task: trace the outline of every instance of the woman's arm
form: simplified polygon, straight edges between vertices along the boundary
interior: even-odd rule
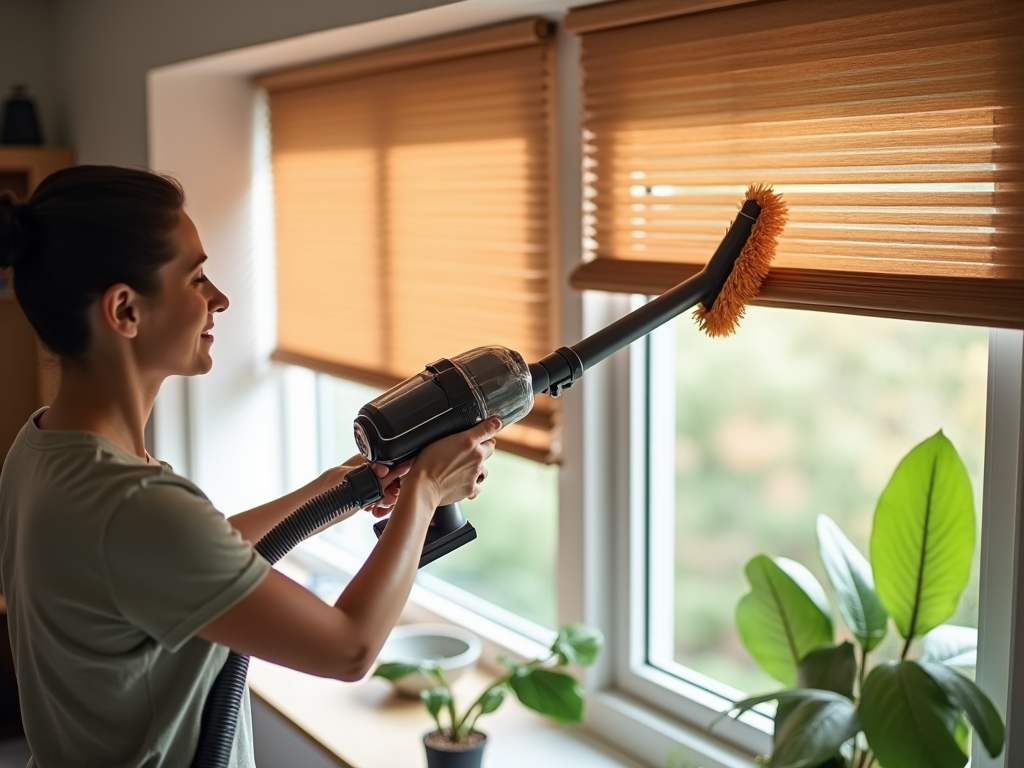
[[[444,439],[423,450],[411,466],[386,529],[371,554],[332,607],[276,571],[271,571],[255,590],[199,632],[200,637],[299,671],[344,680],[358,680],[366,674],[403,609],[417,572],[421,550],[435,507],[476,496],[487,471],[484,462],[494,451],[494,436],[501,425],[492,419],[463,432]]]
[[[339,466],[329,469],[310,483],[282,497],[247,511],[236,514],[228,518],[229,523],[248,541],[254,544],[275,526],[303,504],[318,495],[340,484],[348,473],[366,461],[360,456],[355,456]],[[387,514],[396,502],[399,487],[395,480],[405,475],[409,468],[408,464],[393,468],[377,464],[373,467],[385,490],[385,496],[370,508],[377,517]],[[351,513],[337,517],[330,525],[337,523],[351,515]]]

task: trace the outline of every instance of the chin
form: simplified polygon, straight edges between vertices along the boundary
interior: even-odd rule
[[[208,373],[213,368],[213,357],[208,353],[201,353],[194,362],[191,367],[192,371],[189,375],[200,375]]]

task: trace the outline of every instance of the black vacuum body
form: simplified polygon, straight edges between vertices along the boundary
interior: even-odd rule
[[[448,359],[442,359],[428,365],[423,372],[404,381],[361,408],[354,424],[355,442],[362,455],[371,462],[395,465],[412,458],[424,447],[444,437],[463,431],[488,418],[497,417],[507,426],[523,418],[533,407],[533,392],[530,368],[519,353],[499,345],[476,348]]]
[[[412,458],[424,447],[444,437],[463,431],[488,418],[498,417],[505,427],[523,418],[532,408],[534,397],[530,369],[519,353],[501,346],[488,346],[474,349],[451,358],[444,358],[428,365],[423,372],[404,381],[363,407],[354,422],[355,443],[367,461],[394,465]],[[457,503],[438,507],[432,519],[419,563],[421,567],[476,538],[476,529],[463,516]],[[374,532],[380,538],[388,522],[384,520],[374,523]]]

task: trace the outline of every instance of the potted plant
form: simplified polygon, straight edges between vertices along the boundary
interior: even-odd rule
[[[496,711],[510,690],[526,706],[561,723],[580,723],[584,718],[584,694],[576,679],[566,671],[569,665],[588,666],[594,662],[603,644],[603,636],[598,630],[583,624],[569,624],[560,628],[549,652],[537,658],[521,663],[503,655],[498,660],[508,670],[492,682],[460,715],[451,688],[441,668],[434,662],[410,663],[397,662],[380,664],[373,675],[393,682],[413,674],[426,674],[438,682],[436,687],[422,691],[420,695],[437,728],[424,736],[428,768],[479,768],[487,736],[475,729],[478,718]]]
[[[953,670],[974,668],[978,631],[944,624],[953,615],[968,579],[975,546],[975,517],[970,479],[956,449],[941,431],[912,449],[900,462],[876,506],[870,540],[870,564],[829,517],[818,517],[817,532],[820,555],[841,615],[855,643],[835,641],[832,608],[821,585],[804,566],[791,560],[757,555],[744,568],[752,589],[737,604],[736,619],[739,636],[751,656],[767,673],[786,686],[785,690],[740,701],[734,707],[737,716],[763,702],[777,700],[772,756],[760,763],[780,768],[961,768],[966,764],[970,725],[989,755],[996,757],[1004,747],[1004,723],[991,701],[970,678]],[[894,659],[875,659],[873,654],[889,630],[890,620],[901,639]]]

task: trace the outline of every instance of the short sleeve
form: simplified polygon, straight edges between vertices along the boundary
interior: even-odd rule
[[[104,556],[114,601],[125,617],[171,651],[176,650],[206,625],[250,593],[268,573],[270,566],[207,499],[182,485],[164,480],[137,485],[125,498],[109,519],[104,540]]]

